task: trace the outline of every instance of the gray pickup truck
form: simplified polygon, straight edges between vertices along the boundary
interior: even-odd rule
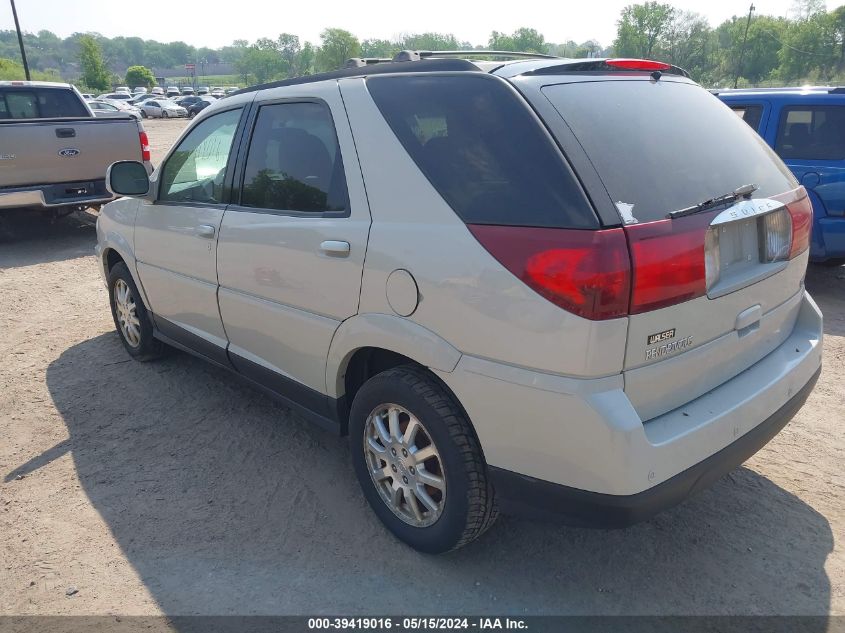
[[[123,160],[141,160],[151,172],[149,144],[146,133],[140,123],[128,115],[124,118],[95,118],[79,92],[69,84],[17,81],[0,81],[0,212],[11,209],[40,209],[55,217],[86,207],[98,206],[115,198],[105,187],[106,170],[113,162]]]

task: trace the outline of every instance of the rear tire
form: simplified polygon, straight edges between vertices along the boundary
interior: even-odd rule
[[[116,329],[126,350],[134,359],[144,362],[161,357],[168,350],[162,342],[154,338],[151,318],[144,305],[134,281],[125,264],[121,262],[114,265],[108,275],[108,287],[111,310]]]
[[[470,423],[452,395],[425,370],[413,365],[405,365],[382,372],[368,380],[356,394],[351,410],[349,430],[353,464],[365,497],[380,520],[396,537],[417,550],[427,553],[441,553],[457,549],[476,539],[494,523],[498,514],[483,455]]]

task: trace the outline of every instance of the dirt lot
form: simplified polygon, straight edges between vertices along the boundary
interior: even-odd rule
[[[125,614],[442,613],[845,614],[845,433],[845,268],[810,267],[807,283],[825,313],[825,369],[814,394],[793,422],[758,455],[704,493],[646,523],[621,531],[595,531],[504,519],[477,543],[447,557],[422,556],[397,543],[380,525],[365,504],[352,473],[346,441],[324,433],[223,372],[179,352],[156,364],[130,362],[115,334],[92,252],[95,236],[90,218],[70,218],[49,227],[40,221],[11,218],[0,232],[0,614]],[[147,124],[155,153],[161,156],[185,122],[164,121]]]

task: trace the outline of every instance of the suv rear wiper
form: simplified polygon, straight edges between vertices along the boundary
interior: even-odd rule
[[[687,216],[706,211],[722,205],[731,203],[743,198],[746,199],[750,198],[751,194],[757,190],[758,186],[754,184],[746,184],[729,193],[718,196],[704,201],[693,206],[678,210],[669,213],[667,217],[673,219]]]

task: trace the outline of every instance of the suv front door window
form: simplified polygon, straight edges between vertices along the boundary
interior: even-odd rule
[[[206,355],[215,360],[225,362],[226,339],[217,306],[216,242],[224,211],[223,184],[242,111],[238,108],[215,114],[192,128],[171,153],[159,171],[159,195],[155,203],[141,202],[136,219],[135,242],[138,271],[156,319],[157,328],[173,339],[188,336],[194,344],[199,343]]]

